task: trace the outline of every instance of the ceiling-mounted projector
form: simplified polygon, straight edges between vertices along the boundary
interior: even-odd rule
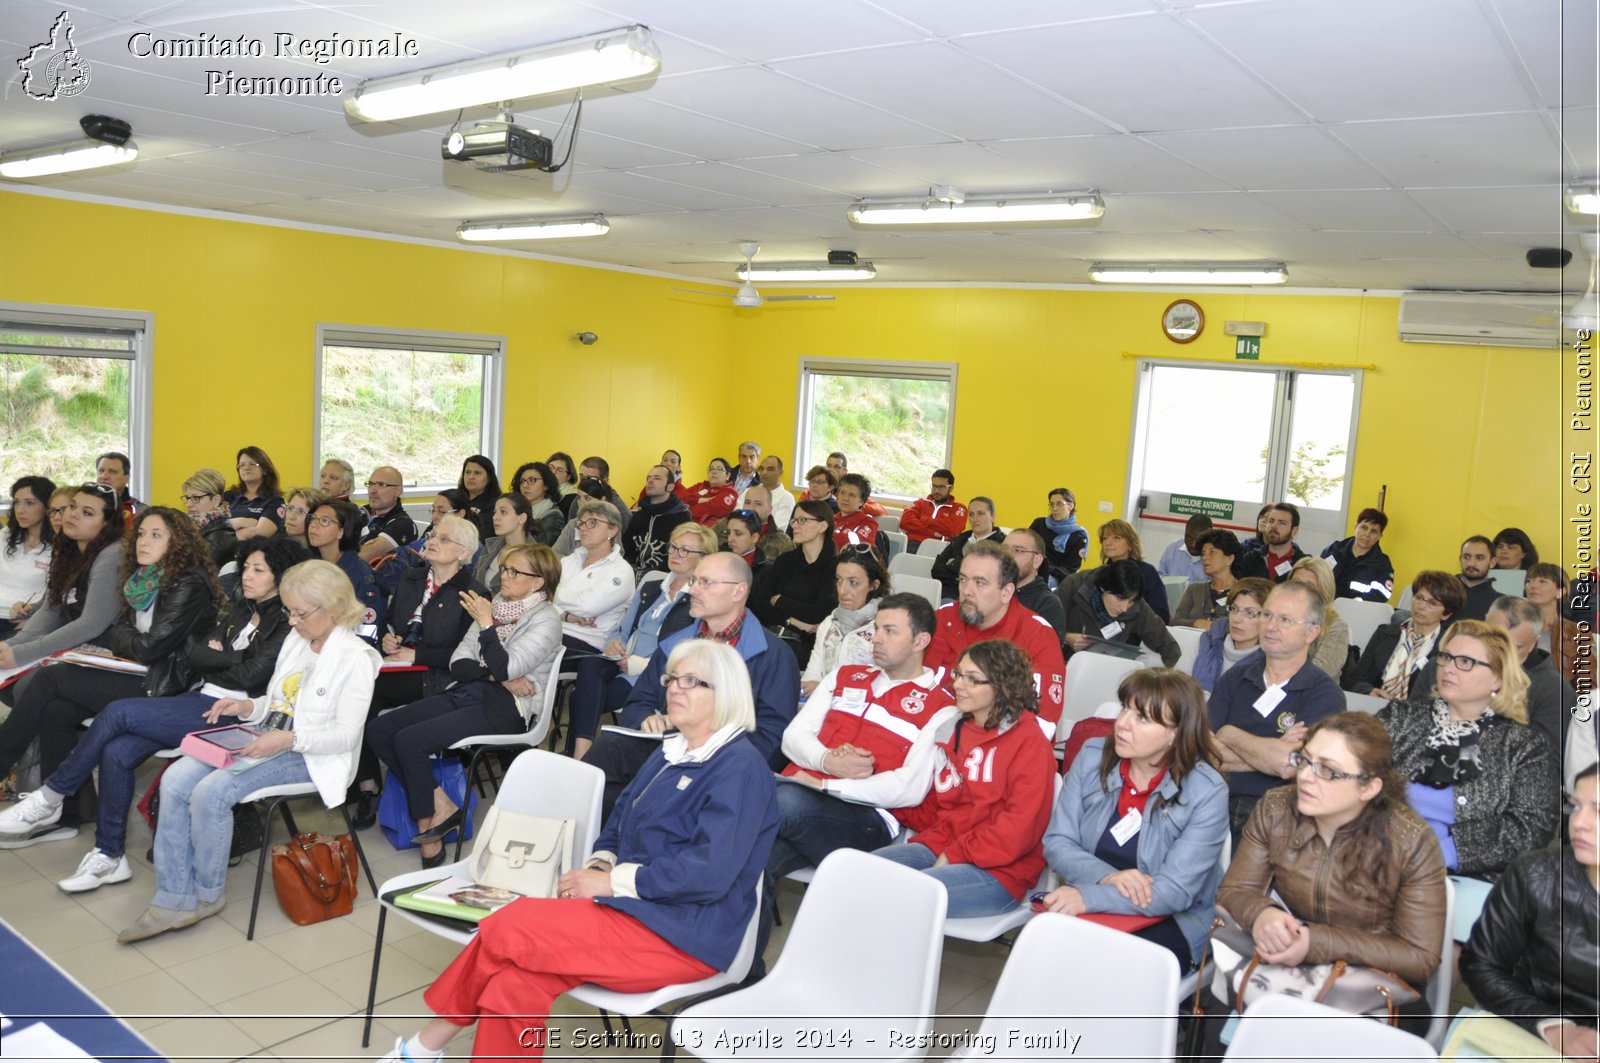
[[[486,120],[465,131],[453,131],[446,136],[441,146],[441,156],[447,160],[472,162],[479,169],[493,172],[522,170],[527,168],[548,169],[552,159],[552,142],[538,133],[507,122]]]

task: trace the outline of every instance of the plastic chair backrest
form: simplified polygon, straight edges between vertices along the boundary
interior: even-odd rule
[[[935,558],[949,545],[948,541],[941,539],[929,538],[919,543],[916,552],[920,556],[929,556]]]
[[[1450,1003],[1455,950],[1454,934],[1456,893],[1453,881],[1446,876],[1446,900],[1440,962],[1429,982],[1424,994],[1434,1017],[1425,1038],[1435,1050],[1441,1049],[1452,1017]]]
[[[901,511],[895,510],[889,510],[883,515],[876,518],[881,531],[892,534],[899,534]]]
[[[1268,993],[1250,1005],[1241,1018],[1223,1060],[1303,1059],[1309,1055],[1328,1059],[1395,1060],[1438,1060],[1437,1053],[1425,1040],[1386,1024],[1303,999]]]
[[[1501,596],[1524,596],[1526,572],[1518,569],[1490,569],[1489,578]]]
[[[1169,611],[1175,610],[1187,587],[1191,581],[1182,576],[1161,576],[1166,592]]]
[[[1167,629],[1169,634],[1180,647],[1181,655],[1175,667],[1186,674],[1191,674],[1204,633],[1200,629],[1184,626],[1171,626]],[[1226,621],[1216,621],[1221,624]]]
[[[1349,626],[1349,645],[1359,651],[1364,649],[1375,631],[1389,621],[1395,611],[1389,604],[1359,599],[1340,598],[1334,604],[1334,608]]]
[[[900,552],[895,555],[889,562],[889,571],[891,575],[904,574],[917,576],[925,578],[932,578],[932,571],[935,558],[933,556]]]
[[[561,668],[565,652],[565,647],[558,647],[545,675],[541,676],[539,681],[540,703],[535,710],[535,715],[529,722],[527,739],[530,745],[537,745],[544,739],[551,727]]]
[[[909,593],[918,594],[926,598],[935,610],[939,608],[943,594],[943,588],[937,579],[904,573],[895,573],[891,580],[891,585],[895,593]]]
[[[1064,709],[1056,732],[1058,741],[1063,741],[1070,731],[1072,724],[1091,715],[1098,706],[1107,701],[1115,701],[1117,688],[1124,676],[1143,667],[1139,661],[1090,652],[1077,652],[1067,661],[1064,691]]]
[[[997,983],[975,1041],[983,1044],[987,1035],[997,1036],[995,1058],[1069,1058],[1076,1060],[1171,1059],[1175,1051],[1180,971],[1171,951],[1123,932],[1060,914],[1046,913],[1035,916],[1021,931]],[[1082,1040],[1063,1043],[1063,1032]],[[1074,1017],[1065,1025],[1062,1017],[1070,1013]]]
[[[517,756],[500,784],[494,804],[511,812],[557,819],[573,819],[575,825],[574,856],[576,863],[585,860],[591,851],[601,826],[601,803],[605,780],[605,773],[596,766],[544,750],[530,749]]]
[[[888,544],[888,556],[886,560],[891,562],[894,558],[907,552],[909,540],[905,534],[898,531],[884,528],[880,524],[880,530],[883,534]]]
[[[1347,710],[1369,714],[1373,714],[1379,709],[1388,704],[1387,700],[1381,697],[1349,691],[1344,691]]]

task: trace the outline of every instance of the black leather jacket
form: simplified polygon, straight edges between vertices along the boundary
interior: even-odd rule
[[[450,658],[473,621],[461,604],[460,593],[469,589],[485,597],[491,597],[490,591],[474,580],[470,566],[463,566],[447,583],[438,588],[423,608],[420,638],[415,643],[415,662],[430,669],[424,676],[424,689],[429,696],[441,693],[452,681],[449,670]],[[422,598],[430,568],[424,565],[404,572],[394,593],[388,616],[388,632],[407,636],[411,618]]]
[[[276,597],[259,603],[241,599],[233,603],[228,612],[212,630],[194,633],[189,639],[187,657],[199,680],[234,690],[243,690],[253,698],[264,695],[276,665],[277,655],[291,628],[280,599]],[[243,650],[232,649],[233,643],[255,614],[259,614],[259,624]],[[220,650],[212,649],[208,644],[213,639],[225,647]]]
[[[230,562],[234,561],[238,545],[237,534],[225,514],[211,520],[200,530],[213,562],[219,570]]]
[[[1461,956],[1461,973],[1480,1006],[1534,1033],[1539,1020],[1561,1016],[1583,1026],[1596,1027],[1600,986],[1600,933],[1596,933],[1600,896],[1569,846],[1558,851],[1533,852],[1513,862],[1491,892]]]
[[[139,632],[132,613],[126,608],[109,630],[107,636],[109,647],[115,655],[136,661],[149,667],[144,689],[150,697],[163,697],[187,691],[194,683],[195,675],[184,649],[190,635],[197,631],[209,630],[215,623],[217,611],[212,582],[203,572],[194,571],[181,574],[170,586],[162,588],[157,598],[149,632]]]

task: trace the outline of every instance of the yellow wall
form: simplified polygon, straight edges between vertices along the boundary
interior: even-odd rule
[[[708,453],[722,438],[702,373],[719,371],[732,334],[731,312],[705,299],[676,296],[663,279],[506,256],[14,194],[0,194],[0,210],[10,247],[60,250],[0,256],[0,300],[144,310],[155,317],[152,501],[174,504],[181,480],[203,465],[231,471],[237,447],[256,443],[272,455],[287,485],[309,482],[318,459],[312,454],[315,327],[319,322],[507,335],[504,477],[518,464],[559,450],[607,457],[624,494],[669,444],[689,453]],[[595,346],[582,346],[570,337],[585,329],[601,336]]]
[[[318,322],[502,334],[509,336],[504,454],[508,466],[555,450],[606,455],[624,495],[667,445],[682,450],[689,475],[749,437],[792,459],[798,362],[802,356],[958,361],[961,369],[953,464],[961,496],[994,495],[1004,524],[1020,523],[1042,512],[1043,491],[1063,481],[1077,492],[1086,524],[1097,525],[1096,500],[1111,500],[1123,514],[1136,355],[1232,360],[1232,341],[1220,327],[1226,318],[1268,321],[1262,362],[1376,365],[1364,378],[1352,511],[1375,501],[1380,484],[1388,483],[1389,549],[1403,576],[1425,566],[1451,567],[1462,535],[1519,524],[1540,544],[1554,544],[1561,525],[1565,416],[1559,352],[1403,344],[1396,339],[1396,298],[1197,292],[1209,324],[1196,343],[1180,347],[1165,340],[1156,323],[1172,294],[963,288],[841,290],[837,302],[793,304],[743,311],[672,292],[669,280],[512,257],[14,194],[0,194],[0,213],[12,248],[71,248],[70,256],[8,254],[0,258],[0,299],[149,311],[156,319],[153,500],[175,502],[180,480],[201,464],[228,469],[237,446],[254,442],[272,453],[289,482],[310,476],[314,329]],[[582,329],[599,333],[599,345],[583,348],[569,337]]]
[[[1374,503],[1384,483],[1391,524],[1384,543],[1403,579],[1424,566],[1456,571],[1457,548],[1465,535],[1521,525],[1539,545],[1555,546],[1561,520],[1560,355],[1555,351],[1403,344],[1396,338],[1397,297],[1192,293],[1206,313],[1207,327],[1195,342],[1180,347],[1159,330],[1160,313],[1176,296],[1160,292],[957,289],[860,289],[841,291],[836,302],[800,304],[741,313],[735,339],[741,360],[763,367],[772,400],[730,423],[731,435],[775,441],[786,456],[794,441],[794,405],[800,357],[957,361],[960,371],[952,468],[961,498],[980,493],[995,497],[1001,524],[1018,525],[1044,513],[1044,492],[1064,482],[1079,498],[1080,520],[1092,529],[1108,518],[1095,507],[1105,499],[1124,517],[1136,365],[1133,356],[1233,361],[1233,341],[1222,329],[1223,320],[1266,320],[1262,363],[1321,363],[1376,366],[1364,376],[1350,514]],[[1196,410],[1196,445],[1204,445],[1203,419],[1220,412]]]

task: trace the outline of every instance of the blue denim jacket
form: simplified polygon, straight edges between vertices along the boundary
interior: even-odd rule
[[[1228,789],[1220,773],[1204,762],[1188,774],[1181,791],[1170,776],[1164,777],[1148,806],[1137,841],[1137,868],[1154,879],[1151,906],[1141,910],[1100,879],[1117,870],[1095,856],[1095,849],[1116,811],[1117,777],[1114,770],[1105,789],[1099,780],[1099,766],[1106,739],[1093,739],[1082,748],[1060,791],[1043,843],[1049,868],[1082,893],[1088,912],[1174,917],[1196,960],[1206,951],[1215,910],[1215,896],[1222,874],[1219,860],[1228,828]]]

